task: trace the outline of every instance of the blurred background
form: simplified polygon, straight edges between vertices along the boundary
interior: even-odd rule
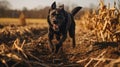
[[[48,11],[49,8],[54,1],[56,1],[57,5],[65,4],[63,5],[65,5],[65,9],[68,11],[71,11],[74,7],[78,6],[82,6],[83,7],[82,11],[77,14],[76,18],[79,19],[80,17],[83,13],[83,11],[93,9],[93,8],[97,9],[99,5],[100,0],[23,0],[25,1],[19,0],[0,0],[0,18],[10,17],[13,18],[18,18],[21,12],[22,11],[26,17],[27,18],[46,18]],[[114,1],[116,1],[117,5],[117,7],[120,7],[118,0],[105,0],[104,1],[106,5],[109,3],[112,5],[114,4]]]

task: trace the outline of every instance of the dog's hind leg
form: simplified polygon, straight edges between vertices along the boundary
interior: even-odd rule
[[[74,49],[76,45],[75,38],[75,24],[72,24],[69,30],[69,35],[72,39],[72,45]]]
[[[75,35],[73,35],[72,40],[73,44],[73,48],[75,48],[76,44],[75,39]]]
[[[75,34],[74,33],[70,33],[70,37],[72,38],[72,46],[74,49],[76,45],[75,40]]]

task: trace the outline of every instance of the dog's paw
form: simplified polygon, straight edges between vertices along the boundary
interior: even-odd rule
[[[50,53],[54,53],[54,48],[49,48]]]

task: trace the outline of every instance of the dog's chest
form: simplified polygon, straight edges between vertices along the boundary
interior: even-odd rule
[[[58,31],[54,31],[54,35],[57,36],[59,36],[63,34],[59,31],[58,33]]]

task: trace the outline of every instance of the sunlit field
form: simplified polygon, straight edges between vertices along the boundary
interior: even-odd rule
[[[13,24],[20,25],[21,23],[20,24],[20,19],[18,18],[0,18],[0,24]],[[27,25],[28,24],[34,23],[32,24],[36,23],[34,24],[38,23],[43,24],[47,24],[47,20],[45,19],[33,19],[29,18],[31,19],[27,18],[26,21]]]

